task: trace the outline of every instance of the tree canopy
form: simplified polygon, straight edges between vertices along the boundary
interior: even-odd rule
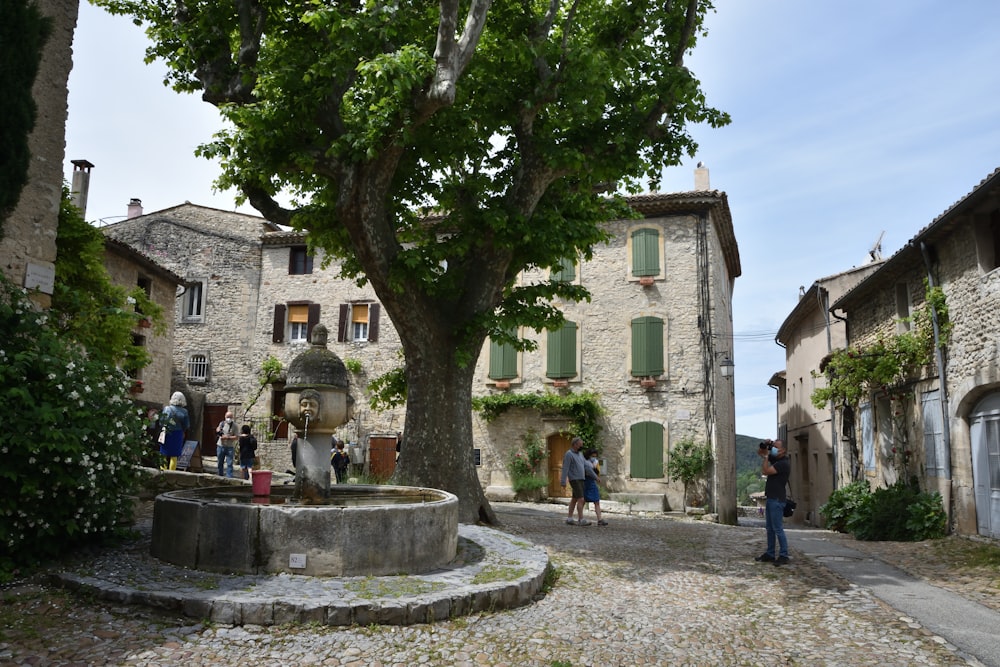
[[[310,242],[341,262],[343,276],[370,283],[399,331],[404,352],[407,402],[406,438],[396,480],[445,488],[460,496],[462,520],[491,519],[471,459],[471,375],[486,336],[530,347],[510,332],[513,324],[540,330],[562,323],[551,298],[586,299],[584,287],[556,281],[520,285],[515,279],[524,269],[549,267],[568,257],[590,259],[592,247],[606,238],[600,223],[628,214],[619,199],[606,193],[638,191],[658,184],[661,171],[697,149],[687,129],[690,123],[726,124],[729,117],[707,105],[697,79],[683,64],[713,6],[708,1],[630,0],[441,0],[438,4],[320,0],[94,0],[95,4],[136,19],[153,41],[147,60],[162,58],[169,66],[167,82],[180,92],[196,92],[219,109],[228,126],[198,152],[221,160],[220,187],[236,187],[267,219],[308,231]]]

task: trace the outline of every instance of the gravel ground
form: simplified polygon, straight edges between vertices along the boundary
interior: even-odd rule
[[[555,567],[554,582],[546,594],[528,606],[508,611],[480,614],[430,625],[338,628],[310,625],[228,627],[203,623],[149,609],[89,600],[27,580],[0,589],[0,665],[186,665],[298,665],[407,667],[415,665],[580,667],[650,665],[974,665],[946,642],[817,563],[794,556],[792,566],[780,568],[752,561],[764,545],[761,527],[731,527],[667,517],[609,515],[610,527],[576,527],[563,524],[565,509],[557,505],[498,504],[494,505],[505,529],[546,548]],[[845,536],[851,547],[882,558],[915,575],[996,608],[1000,590],[1000,565],[969,567],[962,565],[979,544],[959,537],[925,543],[857,543]]]

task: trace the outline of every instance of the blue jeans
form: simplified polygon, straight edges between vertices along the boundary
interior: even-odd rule
[[[788,549],[787,540],[783,526],[784,501],[768,498],[766,501],[765,514],[767,541],[767,554],[772,557],[779,556],[788,556]],[[775,553],[775,544],[776,540],[780,549],[779,553]]]
[[[223,477],[223,464],[226,463],[226,472],[225,476],[229,478],[233,478],[233,472],[235,448],[233,447],[227,447],[217,446],[217,459],[218,475]]]

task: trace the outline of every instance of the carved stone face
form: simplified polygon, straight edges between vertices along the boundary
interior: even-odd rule
[[[299,417],[304,420],[308,419],[310,423],[320,423],[320,394],[314,390],[306,390],[299,396]]]

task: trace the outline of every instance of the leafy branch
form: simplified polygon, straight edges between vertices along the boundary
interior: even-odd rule
[[[491,422],[508,410],[515,408],[534,410],[545,413],[555,413],[569,417],[573,425],[572,432],[583,440],[585,449],[601,449],[598,438],[601,427],[598,420],[605,413],[598,400],[598,393],[585,391],[560,395],[548,392],[541,394],[527,394],[507,393],[472,398],[472,406],[487,422]]]

